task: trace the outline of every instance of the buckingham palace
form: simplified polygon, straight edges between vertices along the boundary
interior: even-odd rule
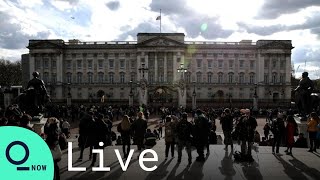
[[[192,106],[208,105],[213,106],[251,106],[255,98],[261,107],[276,106],[290,102],[291,96],[291,52],[293,48],[291,40],[259,40],[255,42],[248,40],[237,42],[185,41],[184,33],[137,33],[137,41],[109,41],[85,42],[75,39],[66,42],[60,39],[30,40],[28,45],[29,53],[22,55],[23,80],[24,86],[32,77],[32,72],[38,71],[47,88],[53,102],[68,103],[82,103],[89,102],[96,103],[136,105],[140,104],[153,105]]]

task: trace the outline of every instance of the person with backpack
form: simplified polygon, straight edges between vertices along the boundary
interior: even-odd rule
[[[285,130],[285,126],[282,113],[281,115],[280,113],[277,118],[273,121],[272,125],[271,130],[274,136],[274,138],[272,146],[272,154],[275,154],[275,149],[276,147],[276,151],[277,155],[279,153],[279,149],[281,142],[281,140],[284,134]]]
[[[129,116],[125,115],[124,114],[122,121],[117,127],[117,130],[120,134],[121,133],[122,142],[122,146],[124,157],[125,158],[127,158],[129,154],[130,150],[131,140],[131,124],[129,120]],[[127,150],[126,148],[127,146]]]
[[[192,125],[187,119],[188,116],[186,112],[182,113],[182,119],[177,123],[176,128],[177,139],[178,147],[178,163],[182,162],[181,161],[182,155],[182,150],[185,146],[188,156],[188,162],[190,166],[192,162],[191,148],[192,136]]]
[[[196,111],[195,126],[194,124],[196,148],[197,150],[198,156],[195,160],[201,162],[205,161],[204,152],[204,147],[207,145],[208,141],[209,131],[208,120],[200,109]]]
[[[169,150],[171,147],[171,156],[172,158],[174,157],[174,153],[175,137],[174,139],[175,130],[172,122],[170,121],[172,120],[171,116],[167,116],[166,118],[165,131],[165,145],[166,143],[165,152],[165,159],[169,158],[168,157]]]

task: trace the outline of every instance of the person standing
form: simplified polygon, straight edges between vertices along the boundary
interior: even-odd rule
[[[285,151],[287,155],[292,155],[292,148],[294,145],[294,137],[295,131],[297,127],[297,124],[293,117],[294,116],[289,115],[287,118],[286,133],[287,146],[287,150]]]
[[[132,129],[134,132],[134,136],[135,142],[137,145],[138,150],[141,151],[144,146],[144,136],[146,132],[147,127],[147,123],[144,119],[143,116],[143,112],[139,112],[138,114],[138,118],[132,123]]]
[[[246,158],[247,160],[251,161],[253,160],[251,152],[252,148],[252,144],[254,140],[254,136],[257,125],[257,122],[255,118],[251,116],[250,110],[248,109],[241,110],[244,114],[240,119],[237,125],[238,126],[237,128],[239,132],[239,138],[241,142],[241,152],[242,156]]]
[[[222,126],[223,133],[225,138],[224,137],[225,150],[228,151],[228,145],[232,146],[231,147],[231,151],[233,151],[233,142],[231,134],[233,130],[233,119],[231,115],[230,109],[226,108],[222,114],[221,117],[220,122]]]
[[[195,130],[195,139],[198,156],[195,160],[201,162],[205,161],[204,152],[204,148],[207,144],[208,142],[209,128],[208,123],[209,125],[208,120],[200,109],[196,111],[195,126],[194,124]]]
[[[320,121],[319,117],[318,116],[315,112],[313,112],[310,114],[310,118],[307,124],[307,130],[309,134],[310,144],[310,148],[308,152],[317,152],[316,149],[317,143],[316,139],[318,128],[317,130],[317,126]]]
[[[167,116],[166,118],[165,131],[165,145],[166,143],[165,152],[165,159],[169,158],[168,157],[169,151],[171,147],[171,156],[173,159],[174,155],[174,149],[175,141],[174,134],[175,136],[175,131],[174,127],[173,122],[170,121],[172,120],[171,116]]]
[[[276,120],[273,121],[272,125],[271,130],[273,134],[274,138],[272,146],[272,153],[275,154],[275,149],[276,147],[276,152],[277,154],[279,153],[280,143],[281,145],[281,140],[284,134],[285,128],[284,122],[283,119],[283,115],[281,114],[279,114]]]
[[[268,137],[270,132],[270,128],[269,123],[266,123],[263,129],[264,131],[264,136],[267,141],[268,139]]]
[[[130,150],[131,140],[131,124],[129,120],[129,116],[125,115],[124,114],[122,121],[118,126],[117,129],[120,134],[121,132],[122,146],[124,157],[125,158],[127,158],[129,154]]]
[[[93,148],[96,149],[102,149],[107,146],[108,139],[107,138],[110,133],[108,126],[103,120],[104,116],[102,114],[98,113],[95,118],[94,126],[93,127],[94,131],[92,132],[93,142]],[[93,153],[92,161],[91,166],[93,167],[96,161],[97,153]]]
[[[186,112],[182,113],[182,117],[181,121],[177,122],[176,126],[176,130],[178,147],[178,161],[176,162],[180,163],[181,162],[182,154],[182,150],[185,146],[188,156],[188,160],[189,166],[192,162],[191,148],[192,134],[192,124],[186,120],[188,116]]]

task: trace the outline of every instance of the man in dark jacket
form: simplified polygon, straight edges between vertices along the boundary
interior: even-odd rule
[[[192,132],[192,125],[191,123],[187,121],[187,113],[183,112],[185,113],[182,113],[182,117],[181,121],[178,122],[176,126],[177,139],[178,143],[178,163],[180,163],[181,162],[182,152],[183,147],[186,147],[186,149],[188,156],[188,162],[190,166],[192,160],[191,151]]]
[[[208,120],[200,109],[196,111],[195,123],[194,128],[195,126],[195,139],[198,156],[195,160],[201,162],[205,161],[204,152],[204,148],[206,144],[207,146],[208,141],[209,129],[208,123],[209,124]]]
[[[134,140],[137,145],[139,152],[144,147],[143,143],[144,139],[144,136],[146,132],[147,127],[147,123],[143,118],[143,112],[139,112],[138,115],[138,119],[135,120],[132,124],[132,126],[131,126],[134,133]]]

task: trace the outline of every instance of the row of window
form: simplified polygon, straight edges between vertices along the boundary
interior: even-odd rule
[[[264,63],[264,67],[265,69],[269,69],[270,66],[273,70],[274,69],[278,67],[278,63],[279,61],[275,59],[271,61],[269,60],[265,60]],[[286,62],[285,60],[281,60],[280,63],[280,69],[284,70],[286,66]]]
[[[285,74],[283,73],[280,74],[278,78],[278,73],[273,73],[271,77],[271,82],[269,74],[264,74],[264,83],[276,83],[280,82],[281,83],[285,83]],[[100,72],[97,77],[97,82],[100,83],[104,83],[106,78],[110,84],[115,82],[114,77],[115,77],[115,73],[110,72],[109,74],[108,72],[108,78],[107,76],[105,77],[104,73]],[[234,73],[228,73],[227,78],[227,83],[234,83],[236,82]],[[237,82],[241,84],[241,83],[245,83],[245,74],[243,73],[239,73]],[[218,73],[217,79],[217,83],[225,83],[224,78],[224,74],[222,73]],[[248,83],[252,84],[257,82],[255,80],[255,76],[254,72],[249,74],[249,79]],[[203,83],[202,78],[203,79],[202,73],[198,72],[197,74],[196,72],[196,82],[199,83]],[[83,73],[78,72],[77,75],[76,82],[78,83],[82,83],[83,81]],[[214,82],[213,77],[213,73],[207,73],[207,83],[212,83]],[[120,76],[119,82],[122,83],[128,82],[126,80],[125,73],[121,72],[119,78]],[[93,83],[93,73],[89,72],[91,73],[87,73],[87,82],[89,83]],[[148,75],[148,79],[149,83],[154,83],[155,81],[154,75],[155,74],[151,73]],[[72,73],[67,73],[66,76],[66,82],[68,83],[72,83]],[[43,78],[44,82],[49,82],[49,74],[50,73],[46,72],[43,74]],[[170,73],[168,73],[166,82],[171,83],[173,82],[173,75]],[[160,72],[157,83],[158,82],[165,82],[164,74]],[[185,78],[185,79],[187,83],[191,83],[191,73],[186,73]],[[51,82],[54,83],[57,81],[57,76],[54,72],[51,75]],[[135,81],[136,81],[136,73],[131,73],[130,76],[130,80]]]

